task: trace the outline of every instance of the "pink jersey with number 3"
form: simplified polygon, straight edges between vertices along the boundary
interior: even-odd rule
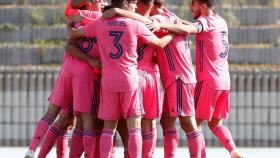
[[[202,25],[201,31],[196,36],[196,63],[197,81],[204,81],[212,88],[219,90],[230,90],[230,80],[228,60],[229,47],[228,38],[228,28],[226,23],[224,19],[218,15],[214,14],[212,15],[203,17],[199,17],[197,20],[196,25]]]
[[[138,38],[142,39],[145,43],[149,44],[156,36],[141,23],[127,18],[118,17],[108,20],[104,20],[99,19],[84,27],[83,31],[85,36],[90,37],[97,37],[99,41],[98,42],[102,64],[102,81],[101,79],[102,88],[110,92],[123,92],[135,90],[138,88],[139,81],[139,77],[137,69],[137,59],[138,57],[136,49],[137,49],[137,42]]]

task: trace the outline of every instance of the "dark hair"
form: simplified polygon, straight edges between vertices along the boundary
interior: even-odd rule
[[[111,4],[114,8],[115,7],[121,8],[124,1],[125,0],[111,0]],[[137,2],[137,0],[126,0],[128,3],[133,2]]]
[[[105,12],[105,11],[113,8],[113,6],[111,5],[107,6],[106,5],[103,9],[103,12]]]
[[[139,0],[138,3],[142,3],[146,5],[152,5],[154,2],[154,0]]]
[[[212,8],[215,2],[215,0],[197,0],[200,4],[204,3],[208,6],[206,7]]]
[[[154,0],[154,5],[160,8],[162,7],[163,3],[164,0]]]

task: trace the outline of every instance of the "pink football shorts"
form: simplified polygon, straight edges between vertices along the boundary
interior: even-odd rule
[[[196,113],[196,117],[205,120],[210,121],[213,119],[211,118],[217,119],[221,119],[226,118],[229,116],[230,104],[230,90],[216,90],[208,86],[209,85],[205,82],[201,81],[197,83],[195,90],[195,101]]]
[[[131,117],[143,116],[144,112],[142,105],[141,106],[138,90],[136,90],[125,92],[108,92],[101,88],[100,99],[100,104],[98,112],[98,117],[103,120],[120,120],[118,119],[123,118],[125,119]]]
[[[173,117],[182,116],[193,116],[195,115],[194,98],[193,100],[194,94],[195,84],[187,84],[182,81],[183,80],[178,79],[177,80],[170,85],[170,86],[165,89],[164,99],[163,106],[163,112],[168,113],[169,113],[169,115]]]
[[[154,119],[158,118],[161,114],[162,110],[162,96],[160,84],[160,76],[159,72],[153,71],[137,70],[139,71],[140,81],[141,98],[145,113],[146,114],[142,117],[148,119]]]

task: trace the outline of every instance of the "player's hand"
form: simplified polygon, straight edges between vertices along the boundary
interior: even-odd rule
[[[112,8],[108,10],[107,10],[104,12],[103,13],[101,17],[101,19],[105,20],[108,19],[112,18],[116,16],[116,8]]]
[[[79,11],[75,14],[69,15],[69,20],[72,22],[76,22],[74,23],[78,22],[82,22],[84,18],[83,14],[81,14],[83,13],[78,10]]]
[[[89,66],[91,66],[97,69],[98,70],[102,69],[102,66],[100,61],[92,58],[89,58],[87,62],[91,65]]]
[[[181,19],[177,19],[173,22],[176,24],[183,24],[183,21]]]
[[[164,7],[161,9],[163,9],[163,13],[164,11],[165,13],[170,11],[166,8]]]
[[[161,24],[159,22],[155,21],[153,21],[153,22],[145,24],[147,28],[151,30],[152,32],[156,32],[160,30],[161,28]]]
[[[67,41],[71,41],[73,38],[73,32],[77,29],[75,29],[71,27],[68,28]]]

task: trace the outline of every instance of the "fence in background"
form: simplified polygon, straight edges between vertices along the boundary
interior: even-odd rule
[[[225,123],[230,129],[238,145],[243,146],[280,146],[280,105],[280,69],[243,68],[232,68],[231,73],[232,84],[231,99],[231,113],[229,118]],[[48,66],[38,66],[26,67],[0,67],[0,146],[23,146],[27,145],[32,136],[36,123],[42,116],[46,110],[48,103],[47,99],[55,82],[59,68]],[[206,127],[205,124],[205,135],[206,143],[210,146],[215,146],[219,144]],[[179,145],[185,145],[185,136],[178,123]],[[159,125],[158,127],[159,131],[158,136],[158,144],[162,146],[162,132]]]

